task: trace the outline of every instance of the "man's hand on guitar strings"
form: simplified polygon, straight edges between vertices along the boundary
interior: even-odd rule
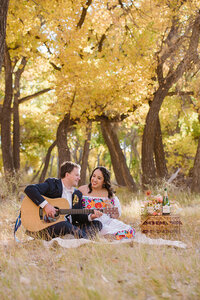
[[[45,211],[47,216],[52,217],[52,218],[56,215],[56,211],[57,211],[54,206],[50,205],[52,204],[47,203],[44,208]]]

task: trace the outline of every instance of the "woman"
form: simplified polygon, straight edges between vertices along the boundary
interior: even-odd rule
[[[108,215],[104,213],[99,212],[99,216],[98,220],[102,223],[103,227],[100,232],[100,235],[111,235],[115,236],[117,240],[124,238],[131,238],[135,236],[135,230],[129,225],[127,225],[121,221],[117,219],[121,214],[121,208],[119,200],[114,194],[110,181],[110,172],[104,167],[98,165],[92,172],[89,185],[85,185],[78,188],[83,193],[82,202],[83,208],[96,209],[105,209],[109,210],[110,208],[115,207],[115,211]]]

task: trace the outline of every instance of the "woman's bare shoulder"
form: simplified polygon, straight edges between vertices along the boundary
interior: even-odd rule
[[[88,185],[83,185],[78,188],[84,195],[84,193],[88,193]]]

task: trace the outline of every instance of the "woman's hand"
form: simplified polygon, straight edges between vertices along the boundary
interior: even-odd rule
[[[90,216],[91,220],[93,220],[102,216],[103,213],[102,212],[98,210],[94,210],[94,214],[91,214]]]
[[[114,204],[109,203],[105,206],[109,208],[115,207],[112,205]]]

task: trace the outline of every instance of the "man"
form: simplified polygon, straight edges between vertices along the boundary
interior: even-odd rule
[[[55,207],[50,204],[43,196],[50,198],[65,198],[69,203],[69,207],[73,209],[73,208],[78,209],[82,208],[81,200],[82,198],[82,193],[74,188],[74,186],[77,186],[80,179],[80,167],[79,165],[69,161],[62,163],[60,170],[60,179],[54,178],[48,178],[44,183],[28,185],[24,191],[29,198],[37,205],[44,209],[48,217],[54,217],[56,213]],[[78,214],[72,215],[66,218],[66,221],[62,221],[48,227],[44,230],[37,233],[41,236],[43,236],[46,238],[53,238],[57,236],[68,234],[73,234],[77,237],[82,238],[87,238],[91,236],[95,235],[95,233],[101,230],[102,226],[101,221],[94,220],[103,214],[99,211],[95,210],[93,214],[88,215],[84,214]]]

